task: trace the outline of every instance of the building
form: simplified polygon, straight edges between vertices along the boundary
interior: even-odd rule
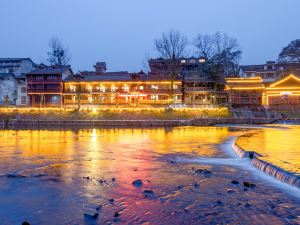
[[[215,104],[226,104],[227,100],[227,94],[224,90],[225,81],[224,78],[224,70],[220,67],[216,70],[216,74],[212,75],[212,65],[208,64],[205,58],[201,57],[198,58],[192,57],[190,58],[182,58],[178,60],[176,67],[178,71],[182,80],[183,90],[183,103],[188,105],[197,106],[203,106]],[[168,77],[170,71],[170,67],[174,66],[169,64],[169,60],[160,58],[156,59],[149,59],[149,66],[152,74],[162,74]]]
[[[27,89],[26,78],[25,74],[35,69],[37,65],[29,58],[0,58],[0,71],[1,77],[0,83],[1,87],[0,94],[0,104],[5,105],[9,105],[26,106],[28,103]]]
[[[300,111],[300,78],[294,75],[289,75],[272,83],[268,82],[263,82],[263,79],[260,77],[244,78],[234,78],[226,79],[226,87],[225,89],[228,93],[229,98],[229,102],[232,107],[247,108],[255,109],[259,108],[263,106],[272,110],[287,111]]]
[[[182,94],[181,79],[178,78],[172,81],[164,76],[150,74],[146,74],[142,71],[138,73],[118,72],[106,72],[106,64],[105,66],[105,70],[97,68],[98,62],[95,67],[95,71],[85,71],[73,76],[69,76],[64,82],[64,103],[66,106],[83,105],[87,106],[112,105],[125,105],[129,106],[144,105],[167,105],[175,103],[182,103]]]
[[[267,61],[266,64],[254,65],[250,65],[240,66],[239,73],[240,77],[246,78],[253,77],[260,77],[262,78],[264,82],[268,82],[270,83],[287,76],[290,74],[293,74],[297,76],[300,76],[300,63],[277,63],[274,61]]]
[[[27,79],[28,94],[30,101],[30,106],[40,107],[57,106],[63,106],[63,80],[69,76],[74,75],[70,66],[50,66],[40,65],[40,66],[26,75]]]
[[[260,77],[252,77],[248,78],[227,78],[226,81],[225,89],[228,93],[228,102],[232,107],[237,108],[250,108],[255,109],[261,107],[263,103],[262,98],[265,88],[263,81]]]
[[[17,81],[14,74],[12,73],[0,73],[0,105],[14,105],[16,104],[17,96]]]
[[[0,58],[0,73],[11,73],[15,75],[16,76],[20,76],[22,75],[31,72],[34,68],[35,70],[36,64],[29,58]]]

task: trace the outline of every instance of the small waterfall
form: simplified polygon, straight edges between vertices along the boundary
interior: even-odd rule
[[[236,154],[241,158],[247,158],[249,159],[251,164],[258,169],[263,172],[283,182],[294,186],[300,188],[300,177],[294,174],[284,170],[272,164],[267,162],[260,159],[259,160],[260,155],[255,152],[251,151],[246,151],[237,145],[236,142],[237,138],[236,138],[232,145],[232,147]]]

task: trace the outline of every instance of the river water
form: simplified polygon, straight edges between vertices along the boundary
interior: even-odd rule
[[[300,146],[297,138],[298,126],[287,129],[263,128],[259,129],[218,127],[191,127],[140,129],[83,129],[61,130],[0,130],[0,214],[1,224],[20,224],[25,220],[33,224],[110,224],[114,223],[131,224],[276,224],[300,224],[300,190],[279,184],[254,169],[245,161],[235,157],[230,147],[235,136],[250,132],[252,136],[239,140],[243,147],[260,150],[265,148],[265,157],[281,159],[290,164],[289,169],[299,172],[296,168],[299,164],[299,153],[293,148],[282,148],[287,143]],[[137,179],[142,179],[143,185],[135,186],[131,183]],[[243,182],[253,183],[256,187],[250,188],[244,187]],[[92,218],[84,214],[93,214],[97,212],[99,216]],[[145,194],[146,189],[154,192]],[[279,148],[272,144],[275,140]]]

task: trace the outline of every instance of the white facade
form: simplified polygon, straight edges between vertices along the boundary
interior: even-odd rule
[[[17,96],[17,83],[15,78],[13,74],[0,74],[0,105],[14,105],[16,104]]]

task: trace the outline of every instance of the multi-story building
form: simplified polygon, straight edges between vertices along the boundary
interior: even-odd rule
[[[290,74],[293,74],[297,76],[300,76],[300,63],[277,63],[274,61],[267,61],[266,64],[254,65],[250,65],[240,66],[239,73],[240,77],[246,78],[253,77],[260,77],[262,78],[264,82],[273,82],[282,78]]]
[[[192,58],[182,58],[178,60],[176,67],[177,72],[179,73],[182,80],[183,90],[183,103],[194,106],[201,105],[226,104],[227,100],[227,95],[224,91],[224,87],[225,83],[224,78],[224,72],[220,67],[216,70],[215,66],[215,74],[210,73],[214,70],[211,69],[213,65],[208,64],[205,58],[199,57],[201,58],[190,57]],[[152,74],[162,74],[168,77],[170,70],[175,66],[170,64],[168,60],[161,58],[156,59],[149,59],[149,66]]]
[[[63,80],[69,76],[74,75],[70,66],[50,66],[40,65],[38,68],[30,72],[26,75],[27,79],[28,93],[30,101],[30,106],[38,106],[42,107],[49,106],[63,106]]]
[[[86,72],[82,72],[76,75],[68,77],[64,82],[64,103],[66,106],[87,105],[161,105],[168,105],[174,103],[182,103],[182,93],[181,80],[177,78],[171,81],[164,76],[150,74],[146,74],[142,71],[138,73],[118,72],[106,72],[106,65],[98,62],[95,67],[95,71]],[[105,65],[105,70],[99,68],[97,65],[101,67]]]
[[[263,81],[260,77],[244,78],[236,78],[226,79],[226,90],[229,95],[229,102],[233,107],[237,107],[258,108],[264,106],[270,109],[277,110],[300,111],[300,78],[294,75],[289,75],[276,81],[271,83]]]
[[[0,58],[0,73],[11,73],[15,75],[15,76],[19,76],[23,74],[25,74],[32,71],[35,68],[36,64],[29,58]]]
[[[1,78],[0,83],[1,87],[0,96],[0,104],[9,105],[13,105],[24,106],[28,104],[26,78],[25,74],[35,69],[36,65],[30,58],[0,58],[0,68]]]

